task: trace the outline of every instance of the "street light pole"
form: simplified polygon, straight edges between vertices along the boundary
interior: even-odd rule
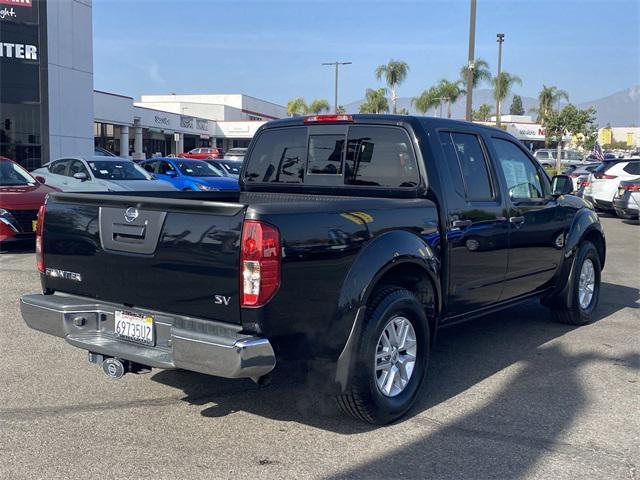
[[[322,65],[329,66],[335,66],[335,74],[334,97],[334,112],[338,113],[337,112],[338,108],[338,90],[339,68],[340,65],[348,65],[353,63],[351,62],[341,62],[338,61],[334,62],[328,62],[322,63]]]
[[[495,86],[497,94],[501,88],[501,71],[502,49],[502,45],[504,41],[504,33],[497,33],[497,41],[499,45],[498,60],[498,71],[496,79],[496,84]],[[500,129],[501,121],[501,104],[500,100],[496,94],[496,126]]]
[[[468,56],[467,77],[466,113],[465,117],[467,121],[472,121],[472,105],[473,83],[475,64],[474,65],[475,34],[476,12],[476,0],[471,0],[470,5],[470,17],[469,40]]]

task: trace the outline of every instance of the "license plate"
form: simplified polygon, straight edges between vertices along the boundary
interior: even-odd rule
[[[37,220],[32,220],[32,231],[34,231],[34,233],[37,229]]]
[[[115,332],[116,336],[129,341],[146,345],[154,345],[154,321],[152,316],[123,311],[115,311]]]

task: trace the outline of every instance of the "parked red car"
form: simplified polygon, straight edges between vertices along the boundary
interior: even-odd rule
[[[203,147],[193,149],[186,153],[178,154],[178,157],[184,158],[199,159],[203,160],[210,159],[215,159],[222,158],[222,154],[218,148]]]
[[[36,220],[39,207],[44,203],[45,198],[48,193],[60,191],[56,188],[44,185],[44,179],[40,178],[36,179],[32,176],[22,167],[8,158],[0,156],[0,243],[4,244],[21,240],[33,239],[36,226]]]

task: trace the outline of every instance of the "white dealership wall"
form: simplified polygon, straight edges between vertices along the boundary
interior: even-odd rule
[[[92,4],[91,0],[48,0],[46,4],[48,56],[47,63],[48,78],[49,142],[49,155],[51,159],[66,155],[92,155],[94,142],[93,135],[93,67]]]
[[[169,94],[167,95],[143,95],[137,105],[178,113],[185,113],[197,115],[216,120],[268,120],[287,117],[286,107],[280,105],[243,94]]]
[[[174,146],[178,153],[182,151],[182,145],[185,135],[192,135],[200,138],[214,141],[218,139],[249,139],[253,137],[258,128],[267,122],[263,121],[237,120],[233,121],[217,121],[209,118],[187,114],[182,115],[176,112],[150,108],[140,103],[134,103],[132,97],[95,90],[93,93],[94,121],[121,127],[121,145],[127,145],[129,137],[139,139],[134,145],[133,159],[138,159],[142,158],[141,142],[143,129],[164,133],[170,135],[178,134],[178,144]]]

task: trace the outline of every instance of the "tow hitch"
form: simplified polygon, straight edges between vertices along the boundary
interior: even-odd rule
[[[105,375],[111,379],[119,379],[127,373],[143,374],[151,372],[151,368],[147,366],[133,362],[128,360],[105,356],[97,353],[89,352],[88,356],[89,362],[101,366]]]

